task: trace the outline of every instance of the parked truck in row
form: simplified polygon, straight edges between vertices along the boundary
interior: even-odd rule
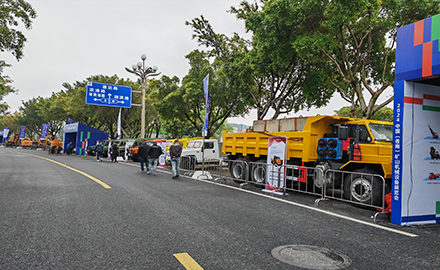
[[[315,186],[320,190],[325,183],[327,190],[337,190],[343,192],[344,198],[380,206],[383,194],[383,181],[378,176],[372,177],[371,173],[383,176],[388,191],[391,185],[392,167],[392,143],[393,127],[391,122],[332,116],[312,116],[310,117],[299,117],[271,120],[254,121],[252,130],[244,133],[231,133],[224,131],[222,137],[223,144],[222,152],[227,155],[228,160],[237,160],[243,162],[231,162],[229,170],[232,178],[240,180],[244,178],[245,168],[256,171],[247,172],[253,182],[264,184],[266,175],[260,171],[262,166],[243,166],[244,162],[267,162],[268,142],[269,137],[287,137],[286,156],[286,165],[293,165],[318,168],[324,172],[324,177],[320,179],[316,177],[312,177]],[[297,181],[305,176],[292,175],[299,170],[286,170],[286,180]],[[354,174],[325,174],[329,169],[341,171],[352,172]],[[307,173],[307,169],[299,172]],[[368,177],[360,173],[370,174]]]

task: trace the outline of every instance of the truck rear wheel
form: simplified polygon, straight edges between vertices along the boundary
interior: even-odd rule
[[[230,161],[229,168],[232,179],[236,179],[238,180],[233,180],[238,183],[245,179],[246,175],[246,166],[247,168],[245,161],[241,159],[238,159],[231,162]]]
[[[264,160],[258,160],[257,162],[262,164],[253,164],[252,171],[252,179],[254,183],[259,184],[265,184],[266,180],[266,161]]]
[[[373,206],[379,206],[381,207],[383,203],[382,199],[383,195],[383,191],[382,182],[379,177],[366,174],[375,174],[375,172],[368,170],[357,170],[357,172],[367,173],[365,174],[354,174],[352,175],[350,174],[345,177],[344,184],[344,197],[345,199],[366,204]]]

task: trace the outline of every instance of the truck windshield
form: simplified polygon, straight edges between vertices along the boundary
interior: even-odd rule
[[[373,135],[376,140],[376,141],[387,142],[392,142],[393,136],[393,127],[392,125],[376,124],[369,124],[370,130],[371,130]]]
[[[202,146],[202,142],[198,141],[192,141],[191,143],[190,141],[187,147],[188,148],[200,148]]]

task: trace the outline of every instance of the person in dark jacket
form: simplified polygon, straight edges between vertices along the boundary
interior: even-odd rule
[[[150,148],[148,154],[150,158],[149,161],[149,170],[147,174],[151,174],[155,175],[156,174],[156,170],[159,158],[163,153],[163,151],[161,147],[157,145],[157,143],[155,140]]]
[[[138,149],[139,160],[140,160],[141,171],[144,171],[144,163],[146,168],[148,171],[149,169],[148,152],[149,152],[150,148],[150,147],[146,142],[145,140],[142,140],[141,144]]]
[[[117,158],[119,151],[118,141],[117,143],[116,141],[112,146],[112,152],[111,154],[112,162],[117,162]]]
[[[100,160],[102,163],[102,157],[104,149],[104,146],[102,145],[102,141],[99,141],[95,148],[96,155],[98,163]]]
[[[175,140],[174,144],[171,146],[169,151],[171,160],[171,164],[172,168],[173,176],[172,178],[175,179],[179,177],[180,158],[182,151],[182,147],[179,140]]]

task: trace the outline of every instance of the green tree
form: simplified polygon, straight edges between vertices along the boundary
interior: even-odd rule
[[[19,30],[15,29],[19,26],[19,20],[21,20],[25,29],[29,30],[32,26],[32,20],[36,18],[37,16],[36,12],[30,4],[23,0],[2,0],[0,3],[0,31],[1,35],[0,42],[0,52],[8,51],[12,53],[18,61],[23,57],[23,51],[24,45],[27,40],[23,33]]]
[[[243,1],[239,9],[232,7],[231,12],[236,14],[237,18],[245,20],[246,30],[253,33],[251,40],[245,40],[236,34],[231,38],[215,33],[211,25],[203,16],[186,23],[194,28],[194,36],[201,45],[205,45],[209,50],[209,56],[215,57],[215,63],[229,87],[239,89],[241,94],[241,103],[246,106],[250,105],[257,110],[257,118],[261,120],[266,117],[270,110],[273,109],[272,119],[278,118],[282,114],[309,108],[313,106],[321,106],[327,103],[333,92],[327,89],[320,70],[311,68],[294,50],[293,45],[298,34],[296,26],[291,24],[284,5],[271,5],[271,1],[263,1],[253,4]],[[260,5],[264,5],[264,10]]]
[[[2,0],[0,3],[0,52],[4,52],[7,51],[12,53],[18,61],[23,57],[23,50],[26,38],[22,32],[16,28],[20,27],[19,20],[23,22],[25,29],[30,29],[32,25],[32,19],[35,19],[37,15],[35,11],[29,3],[23,0]],[[7,104],[1,102],[5,95],[15,92],[16,90],[9,84],[13,82],[8,76],[3,75],[4,68],[11,66],[3,60],[0,60],[0,114],[4,114],[8,108]]]
[[[31,99],[27,101],[22,101],[22,105],[19,109],[20,114],[17,119],[17,122],[19,125],[26,126],[26,132],[30,138],[37,138],[41,130],[42,126],[45,122],[44,118],[40,112],[39,102],[44,99],[41,97],[37,97]]]
[[[315,0],[300,1],[286,0],[273,0],[272,3],[279,3],[288,7],[291,23],[301,26],[301,30],[294,45],[299,54],[325,73],[328,80],[337,90],[343,99],[350,103],[353,110],[361,109],[363,118],[369,119],[380,109],[386,106],[393,100],[393,95],[378,105],[378,99],[388,88],[393,86],[394,76],[396,33],[397,28],[439,13],[440,0],[426,0],[422,1],[408,0],[399,1],[391,0],[355,0],[351,1]]]
[[[360,107],[356,109],[358,110],[354,111],[353,110],[351,106],[346,106],[344,107],[343,107],[338,110],[334,110],[335,115],[343,117],[351,117],[362,118],[363,113]],[[384,107],[380,109],[369,119],[376,120],[387,121],[392,122],[393,120],[393,110],[388,107]]]
[[[194,130],[195,134],[201,134],[206,110],[203,86],[203,80],[209,73],[209,113],[208,136],[212,136],[225,122],[227,118],[237,116],[243,114],[244,110],[244,106],[240,95],[237,93],[238,89],[228,87],[227,80],[224,80],[223,74],[216,68],[215,64],[210,64],[207,54],[198,50],[195,50],[186,56],[191,67],[188,73],[182,80],[182,86],[177,87],[162,86],[164,93],[169,92],[164,99],[158,101],[155,106],[162,119],[165,121],[177,120],[189,126]],[[170,82],[173,86],[177,82]]]
[[[8,114],[1,117],[0,118],[0,125],[3,129],[3,127],[8,127],[9,129],[9,134],[13,133],[18,134],[19,134],[20,130],[20,126],[18,123],[18,119],[20,116],[21,115],[17,112],[13,113],[15,114]]]
[[[288,3],[272,1],[260,1],[261,8],[257,2],[252,5],[243,0],[239,9],[232,7],[231,12],[236,14],[238,18],[245,20],[246,30],[252,32],[252,49],[245,55],[251,68],[251,73],[256,87],[250,92],[256,105],[258,117],[261,121],[271,108],[274,112],[271,118],[276,119],[282,114],[309,108],[313,106],[318,107],[326,104],[333,93],[323,78],[322,71],[314,68],[298,55],[293,46],[301,28],[294,24],[293,25]]]
[[[6,64],[3,60],[0,60],[0,115],[5,115],[9,107],[6,103],[2,102],[3,98],[8,94],[16,92],[16,90],[10,85],[13,81],[7,76],[5,75],[1,75],[3,74],[3,70],[5,67],[9,67],[11,65]]]
[[[40,98],[37,106],[39,110],[38,114],[43,118],[45,124],[49,124],[48,133],[52,135],[52,136],[56,136],[63,127],[66,119],[67,119],[65,109],[64,111],[64,106],[60,106],[61,104],[55,101],[59,98],[59,94],[53,93],[51,97],[47,98]]]
[[[187,123],[180,120],[174,113],[168,103],[163,101],[167,96],[177,91],[179,87],[178,85],[180,81],[178,77],[175,76],[171,78],[165,75],[164,75],[158,80],[154,80],[150,81],[148,88],[147,102],[150,106],[150,111],[147,115],[157,124],[156,129],[156,137],[158,137],[160,131],[164,134],[174,138],[181,137],[189,127]]]

